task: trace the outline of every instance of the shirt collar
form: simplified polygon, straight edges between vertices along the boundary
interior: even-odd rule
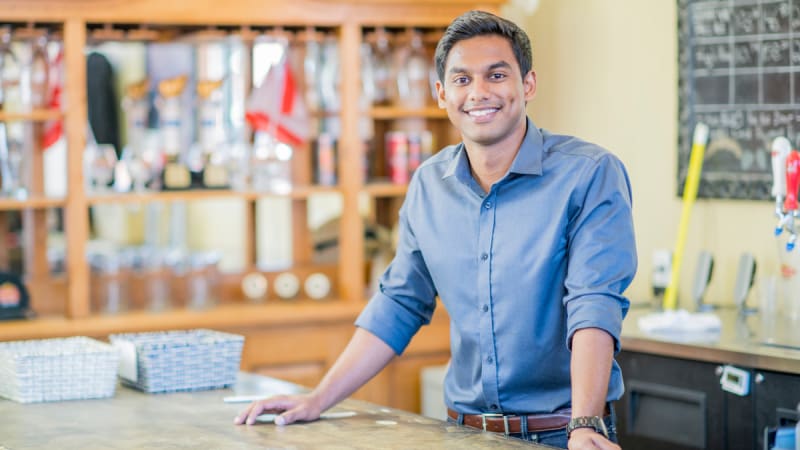
[[[540,130],[537,128],[530,118],[526,118],[527,130],[519,151],[515,157],[509,169],[509,173],[536,175],[542,175],[543,141],[543,137]],[[462,182],[466,182],[472,178],[471,172],[468,159],[463,142],[458,144],[454,156],[442,177],[442,179],[455,175],[458,180]]]

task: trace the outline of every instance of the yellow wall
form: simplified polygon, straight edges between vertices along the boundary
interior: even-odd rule
[[[674,0],[542,0],[537,11],[527,19],[510,8],[505,11],[506,16],[523,26],[530,33],[534,51],[534,67],[538,76],[538,93],[528,109],[537,125],[553,131],[575,135],[602,145],[618,155],[628,168],[634,192],[634,214],[640,263],[638,274],[628,293],[633,302],[651,299],[650,280],[652,252],[656,249],[673,249],[681,208],[680,199],[676,196],[677,96],[677,56],[676,5]],[[690,290],[697,253],[702,249],[710,250],[716,258],[714,275],[707,297],[712,302],[731,303],[739,255],[746,250],[756,255],[759,275],[777,271],[777,250],[772,232],[775,222],[770,202],[698,200],[693,210],[680,284],[680,306],[691,308]],[[756,286],[751,293],[750,305],[758,303]]]

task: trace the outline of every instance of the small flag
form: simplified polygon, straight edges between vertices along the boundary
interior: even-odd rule
[[[45,108],[56,110],[61,110],[61,105],[63,86],[63,48],[59,48],[58,52],[55,57],[48,65],[48,85],[45,102]],[[63,134],[63,121],[59,119],[47,121],[44,125],[43,140],[43,148],[47,149],[60,139]]]
[[[246,110],[246,118],[254,130],[265,131],[279,141],[294,145],[300,145],[308,139],[310,133],[309,116],[289,63],[288,48],[286,46],[282,60],[270,68],[259,87],[255,88],[251,93]]]

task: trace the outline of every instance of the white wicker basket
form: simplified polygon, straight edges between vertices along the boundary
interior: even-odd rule
[[[121,353],[122,360],[120,375],[123,384],[149,393],[157,393],[211,389],[228,387],[234,384],[239,368],[244,340],[244,336],[203,329],[195,330],[116,334],[108,337]]]
[[[22,403],[85,399],[104,398],[113,396],[117,382],[117,375],[119,356],[115,349],[108,344],[86,337],[65,338],[1,342],[0,346],[0,396]]]

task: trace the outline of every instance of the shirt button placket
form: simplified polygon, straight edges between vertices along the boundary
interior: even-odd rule
[[[490,253],[492,249],[492,238],[494,231],[494,195],[490,194],[483,199],[479,207],[480,225],[478,244],[479,253],[478,286],[478,296],[483,303],[479,303],[480,319],[480,351],[484,356],[483,363],[482,383],[487,403],[491,411],[498,411],[499,403],[496,388],[498,381],[496,374],[494,345],[491,289],[490,272]]]

